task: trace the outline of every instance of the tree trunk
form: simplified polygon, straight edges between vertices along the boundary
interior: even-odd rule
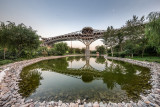
[[[142,59],[143,57],[145,48],[144,50],[143,48],[142,53]]]
[[[4,60],[5,60],[6,48],[4,48]]]
[[[122,44],[120,44],[120,52],[122,52]]]
[[[112,56],[113,58],[113,47],[111,45],[111,50]]]
[[[19,57],[22,52],[22,50],[19,50],[16,56],[17,57]]]
[[[132,54],[132,59],[133,57],[133,52]]]

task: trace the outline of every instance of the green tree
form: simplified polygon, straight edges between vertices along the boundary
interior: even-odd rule
[[[125,27],[121,27],[120,29],[116,30],[116,35],[115,33],[119,47],[119,52],[122,52],[123,51],[123,47],[122,47],[126,34],[126,33],[125,29],[126,31]]]
[[[3,59],[5,59],[5,55],[8,47],[9,47],[10,43],[10,37],[9,39],[10,34],[9,30],[10,32],[10,28],[9,24],[7,25],[6,26],[4,22],[1,22],[0,29],[0,47],[3,48]]]
[[[102,56],[96,58],[96,63],[103,64],[105,63],[106,59]]]
[[[75,53],[80,54],[81,54],[81,49],[77,48],[75,48]]]
[[[145,43],[146,39],[144,33],[145,28],[144,21],[144,16],[142,16],[139,20],[137,16],[133,15],[133,18],[132,19],[127,21],[126,24],[126,33],[127,31],[126,36],[127,34],[126,38],[127,40],[125,44],[125,47],[128,54],[130,53],[133,58],[135,52],[139,49],[140,41],[142,46],[143,46],[142,49],[142,56],[143,56],[145,48],[146,48],[146,41]]]
[[[12,50],[16,50],[17,52],[17,57],[19,57],[23,51],[27,50],[28,51],[32,51],[38,48],[40,43],[39,38],[38,34],[37,36],[35,29],[34,31],[31,27],[26,27],[23,23],[16,25],[16,24],[12,22],[7,22],[9,23],[5,25],[2,21],[1,25],[0,38],[0,46],[4,48],[6,48]]]
[[[132,59],[134,55],[139,49],[139,45],[135,43],[134,44],[131,40],[127,40],[126,43],[125,48],[124,46],[126,54],[131,55]]]
[[[67,43],[62,42],[60,43],[54,44],[54,48],[56,52],[57,51],[59,55],[61,55],[65,54],[68,49],[68,47]]]
[[[13,35],[12,33],[12,38],[11,42],[13,46],[13,48],[17,50],[17,56],[20,56],[21,53],[23,53],[21,52],[25,50],[32,51],[38,48],[40,43],[39,38],[40,37],[36,34],[36,30],[35,32],[31,27],[27,28],[24,24],[19,24],[18,26],[12,25],[15,26],[12,30],[14,31],[12,31]]]
[[[69,53],[72,54],[74,53],[74,48],[68,48]]]
[[[81,51],[82,54],[85,54],[85,48],[82,48]]]
[[[105,52],[105,48],[102,44],[101,46],[96,46],[96,51],[100,53],[100,54],[104,54]]]
[[[160,12],[151,12],[148,16],[147,18],[149,19],[149,22],[146,26],[145,32],[147,36],[149,44],[154,47],[156,48],[157,53],[159,53],[160,55]]]
[[[104,35],[103,39],[104,37],[103,43],[108,47],[110,47],[112,55],[112,57],[114,53],[114,49],[113,49],[117,42],[116,38],[115,35],[116,37],[115,29],[111,26],[112,27],[108,27],[106,33],[105,31]]]

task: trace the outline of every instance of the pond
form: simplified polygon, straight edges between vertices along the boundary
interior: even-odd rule
[[[60,100],[64,102],[73,102],[78,100],[76,99],[84,100],[87,102],[102,101],[107,103],[110,102],[115,102],[115,103],[132,101],[137,102],[140,98],[140,94],[146,95],[151,88],[151,86],[149,83],[151,77],[150,74],[150,70],[147,68],[120,61],[112,60],[105,59],[104,57],[92,57],[88,58],[81,56],[74,57],[68,57],[49,60],[41,61],[34,64],[28,66],[23,69],[20,75],[21,79],[22,79],[19,83],[19,88],[20,88],[19,92],[24,98],[28,99],[32,99],[35,101],[58,101]]]

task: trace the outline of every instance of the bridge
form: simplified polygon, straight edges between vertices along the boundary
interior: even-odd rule
[[[71,41],[78,40],[85,44],[86,46],[85,54],[87,57],[90,53],[89,47],[91,43],[98,39],[104,38],[103,37],[105,30],[98,30],[94,29],[91,27],[84,27],[82,30],[74,32],[67,34],[62,35],[54,37],[46,38],[42,38],[43,42],[45,46],[50,46],[57,42],[64,41]]]

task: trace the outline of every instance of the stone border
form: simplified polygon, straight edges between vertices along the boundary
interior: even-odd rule
[[[80,100],[77,100],[77,102],[71,103],[63,103],[62,101],[56,102],[53,101],[49,102],[33,102],[33,100],[31,99],[26,101],[26,100],[22,98],[22,97],[18,92],[19,87],[18,86],[18,81],[20,80],[20,76],[19,75],[24,67],[40,61],[45,60],[59,58],[69,56],[80,56],[78,55],[68,55],[64,56],[60,56],[42,57],[29,60],[21,61],[13,63],[6,65],[0,67],[4,73],[5,73],[3,78],[0,83],[0,107],[93,107],[91,106],[96,107],[159,107],[160,105],[160,64],[151,62],[139,61],[130,59],[113,57],[106,57],[105,55],[105,58],[110,59],[123,61],[149,68],[151,73],[151,82],[152,88],[150,94],[149,94],[146,96],[141,96],[143,100],[139,100],[138,103],[135,103],[131,101],[128,103],[123,103],[125,102],[119,103],[112,103],[110,102],[105,104],[101,102],[100,103],[96,102],[92,103],[81,102]]]

